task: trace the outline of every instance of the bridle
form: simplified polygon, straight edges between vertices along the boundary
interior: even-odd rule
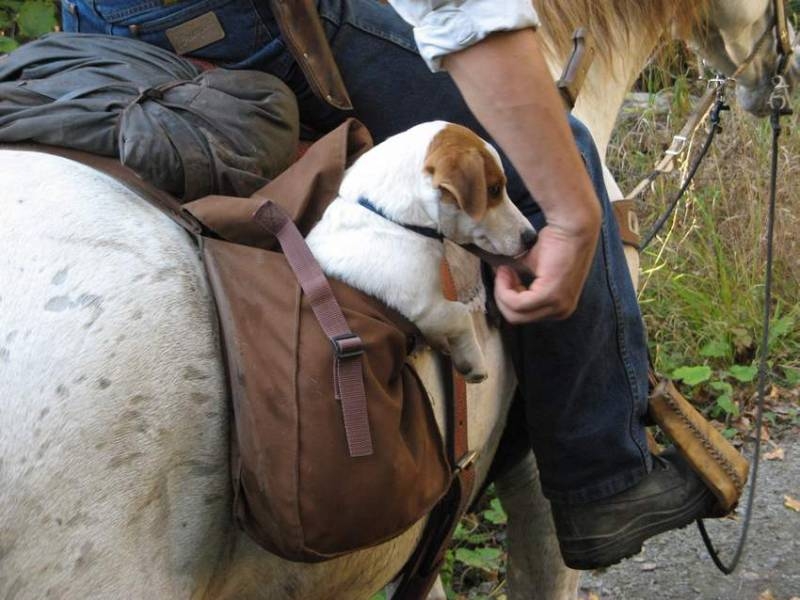
[[[766,28],[764,32],[755,43],[750,53],[739,65],[728,79],[734,79],[748,68],[760,51],[764,43],[772,37],[775,41],[778,58],[773,76],[784,76],[789,66],[793,50],[787,14],[785,8],[785,0],[772,0],[773,16],[772,21]]]
[[[766,271],[764,290],[764,307],[758,373],[756,421],[754,426],[755,436],[750,487],[739,536],[730,562],[726,564],[721,559],[709,536],[701,519],[697,520],[698,527],[707,549],[715,565],[725,574],[733,573],[742,556],[752,516],[760,458],[761,439],[766,385],[773,262],[773,239],[776,205],[778,142],[781,131],[780,118],[792,114],[790,106],[789,89],[785,76],[791,62],[793,50],[784,0],[772,0],[773,12],[773,22],[756,42],[748,57],[737,67],[731,77],[719,76],[709,82],[716,85],[708,90],[698,103],[697,108],[680,134],[673,139],[673,144],[665,157],[648,177],[636,187],[629,199],[635,199],[663,172],[671,170],[675,159],[687,146],[687,140],[691,138],[709,113],[711,126],[707,137],[698,156],[689,169],[680,190],[642,242],[642,250],[651,241],[670,216],[689,185],[720,127],[720,114],[729,107],[725,102],[726,85],[748,68],[763,46],[773,35],[778,56],[771,82],[773,87],[769,100],[772,130],[771,167],[767,228]]]
[[[708,135],[697,158],[689,168],[679,191],[639,245],[640,252],[651,242],[666,222],[689,187],[695,174],[710,148],[711,143],[719,129],[721,113],[729,109],[725,99],[728,86],[738,78],[752,63],[760,52],[764,44],[771,39],[775,42],[777,55],[776,66],[771,78],[772,90],[769,101],[770,108],[775,110],[776,105],[781,112],[790,110],[789,88],[785,76],[794,53],[784,0],[772,0],[772,21],[754,44],[750,52],[729,77],[719,73],[708,81],[709,86],[706,92],[697,102],[695,108],[678,134],[674,136],[669,147],[651,172],[635,186],[622,202],[630,206],[649,189],[658,177],[673,170],[675,162],[688,151],[690,141],[709,115],[711,123]],[[638,234],[638,222],[635,217],[635,213],[631,212],[635,225],[634,229]]]

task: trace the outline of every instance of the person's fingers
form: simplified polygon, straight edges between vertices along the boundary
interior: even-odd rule
[[[521,291],[525,289],[520,280],[515,270],[507,266],[499,266],[496,271],[495,284],[495,289],[501,289],[505,291]]]

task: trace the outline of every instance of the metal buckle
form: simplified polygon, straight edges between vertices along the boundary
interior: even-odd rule
[[[789,87],[785,79],[782,75],[777,75],[772,79],[773,90],[769,99],[770,107],[774,110],[785,111],[789,106],[790,101],[789,94]]]
[[[680,135],[674,135],[670,148],[664,153],[667,155],[676,156],[682,154],[686,146],[687,137]]]
[[[357,357],[364,354],[364,348],[363,343],[360,337],[353,333],[347,333],[330,338],[334,351],[335,356],[340,359]]]
[[[479,454],[478,450],[473,450],[467,452],[457,463],[455,468],[455,472],[457,473],[465,469],[471,465],[475,461]]]

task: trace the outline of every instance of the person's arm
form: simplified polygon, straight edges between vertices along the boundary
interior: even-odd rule
[[[540,22],[530,0],[393,0],[388,0],[397,12],[414,27],[414,35],[422,57],[432,70],[448,70],[473,113],[507,154],[545,214],[549,226],[540,231],[539,240],[525,260],[535,275],[534,283],[526,290],[511,269],[501,268],[496,276],[495,295],[501,311],[509,322],[518,323],[549,318],[565,318],[574,311],[594,254],[601,216],[599,204],[570,132],[564,108],[545,63],[535,30]]]
[[[444,57],[442,65],[452,76],[473,113],[507,154],[545,214],[548,225],[539,232],[539,241],[524,260],[536,277],[528,289],[524,288],[512,270],[503,267],[498,271],[495,286],[495,296],[501,311],[509,322],[520,323],[549,318],[565,318],[574,311],[593,258],[599,232],[601,209],[571,134],[563,105],[546,65],[534,29],[521,29],[489,35],[478,43]]]

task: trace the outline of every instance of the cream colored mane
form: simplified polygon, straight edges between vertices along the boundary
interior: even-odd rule
[[[666,31],[671,30],[680,35],[686,33],[699,23],[708,5],[708,0],[534,0],[534,4],[540,16],[543,28],[547,34],[549,50],[557,56],[564,56],[571,48],[572,31],[580,27],[586,27],[595,42],[598,54],[606,62],[616,53],[624,50],[633,32],[658,40]]]

